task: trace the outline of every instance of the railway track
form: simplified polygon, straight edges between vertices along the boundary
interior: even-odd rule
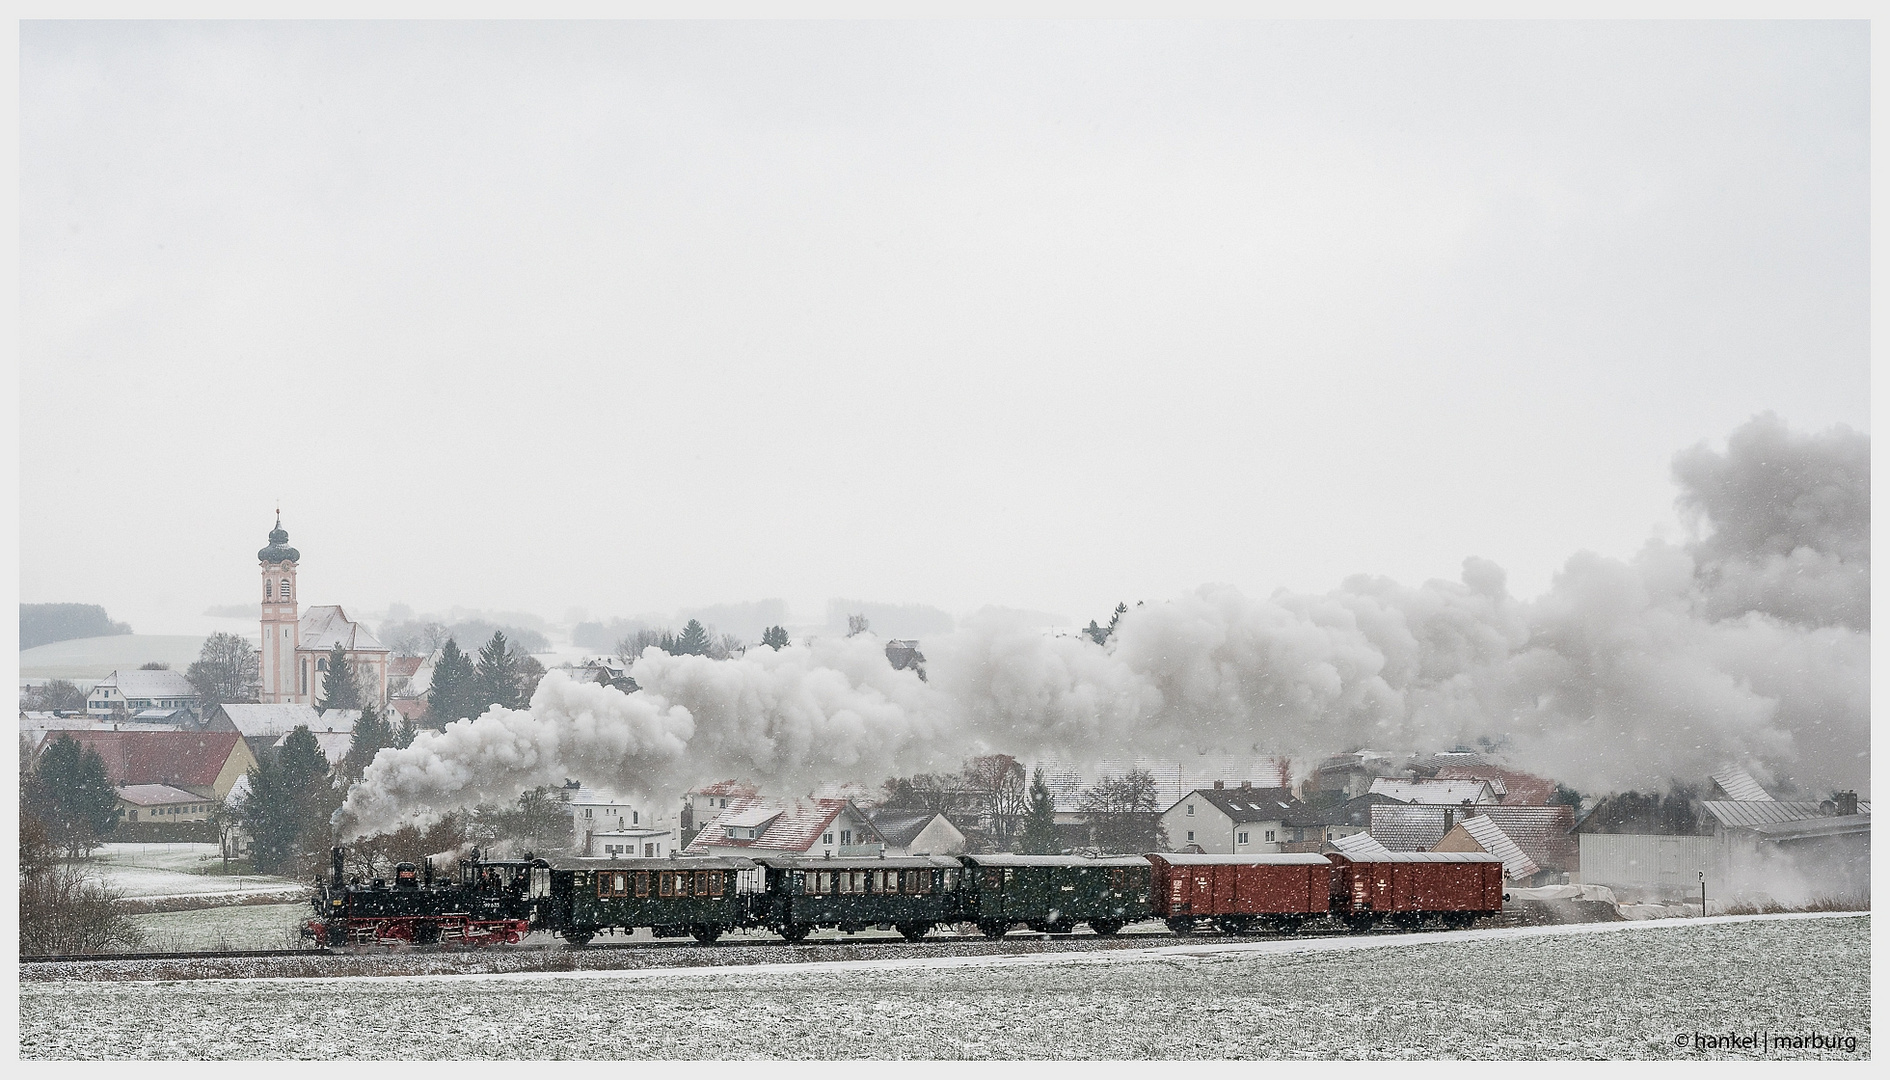
[[[1290,937],[1356,936],[1357,932],[1342,926],[1308,926],[1292,936],[1266,932],[1177,934],[1171,931],[1115,935],[1110,937],[1078,933],[1054,934],[1021,930],[996,939],[981,936],[929,937],[910,943],[897,936],[866,938],[811,938],[797,944],[778,939],[747,940],[731,936],[708,946],[689,939],[594,941],[581,947],[561,946],[528,949],[532,952],[569,952],[577,954],[651,949],[806,948],[849,946],[995,945],[1036,941],[1109,941],[1117,948],[1147,942],[1284,939]],[[495,955],[514,955],[520,947],[423,945],[419,946],[365,946],[344,948],[198,951],[35,955],[19,957],[21,964],[252,959],[279,957],[373,957],[411,955],[477,955],[493,949]],[[1402,929],[1386,925],[1368,933],[1406,933],[1423,931]],[[1479,925],[1509,925],[1499,918],[1480,922]]]

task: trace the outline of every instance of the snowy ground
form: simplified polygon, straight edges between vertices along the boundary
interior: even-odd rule
[[[128,900],[149,901],[186,898],[201,900],[205,906],[265,899],[293,900],[309,896],[309,886],[291,879],[259,875],[225,875],[220,872],[222,863],[215,843],[131,844],[105,844],[95,850],[88,864],[107,886],[120,892]]]
[[[132,917],[145,936],[140,950],[158,952],[305,948],[307,944],[300,935],[300,926],[310,918],[310,909],[307,903],[220,906],[212,908],[141,914]]]
[[[144,982],[22,982],[20,1055],[29,1058],[1214,1058],[1632,1058],[1869,1057],[1869,917],[1742,917],[1243,943],[1199,943],[1100,952],[530,975]],[[1695,1035],[1754,1032],[1838,1036],[1836,1049],[1698,1049]]]

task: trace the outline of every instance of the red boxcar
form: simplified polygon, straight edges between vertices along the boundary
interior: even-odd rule
[[[1331,879],[1331,913],[1360,930],[1386,918],[1400,926],[1415,927],[1428,920],[1452,927],[1467,927],[1476,917],[1500,912],[1503,899],[1503,866],[1498,856],[1479,853],[1406,852],[1358,859],[1335,853],[1328,856],[1334,867]]]
[[[1240,933],[1259,922],[1282,932],[1293,932],[1306,917],[1323,915],[1328,911],[1333,865],[1322,855],[1307,853],[1245,855],[1161,854],[1146,855],[1154,869],[1151,894],[1156,915],[1165,918],[1177,933],[1190,933],[1199,919],[1211,919],[1223,932]]]

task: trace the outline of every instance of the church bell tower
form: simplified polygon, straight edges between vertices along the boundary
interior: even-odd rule
[[[275,527],[268,535],[269,545],[258,552],[262,577],[260,658],[262,681],[260,698],[265,703],[295,703],[309,700],[307,687],[296,686],[296,652],[299,642],[299,622],[295,575],[300,552],[287,545],[288,533],[281,528],[279,509]]]

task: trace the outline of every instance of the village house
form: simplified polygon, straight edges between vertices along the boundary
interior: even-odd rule
[[[1372,781],[1369,793],[1383,795],[1400,802],[1428,805],[1493,805],[1499,802],[1495,789],[1489,781],[1478,779],[1452,780],[1430,780],[1379,778]]]
[[[1153,805],[1157,811],[1171,807],[1190,792],[1215,786],[1234,787],[1244,784],[1254,789],[1287,788],[1292,783],[1288,763],[1282,758],[1265,758],[1260,760],[1203,766],[1195,762],[1150,760],[1105,761],[1087,765],[1062,762],[1036,762],[1024,768],[1027,783],[1042,769],[1052,797],[1054,818],[1060,839],[1066,847],[1091,847],[1097,843],[1092,815],[1084,809],[1084,792],[1105,777],[1121,778],[1133,772],[1147,772],[1153,787]],[[1177,834],[1170,834],[1171,846],[1184,844]]]
[[[204,730],[239,733],[249,744],[253,754],[259,759],[276,747],[297,727],[306,727],[315,734],[326,756],[338,744],[343,755],[351,741],[354,726],[362,714],[361,710],[330,710],[319,713],[312,705],[296,703],[252,704],[226,703],[214,707],[204,721]],[[338,755],[330,759],[332,763],[341,760]]]
[[[647,803],[596,790],[579,788],[569,793],[566,809],[571,813],[574,851],[584,857],[662,858],[677,849],[674,823],[660,818]]]
[[[1494,855],[1502,860],[1506,879],[1518,884],[1532,884],[1544,871],[1505,833],[1487,815],[1476,815],[1459,821],[1429,850],[1438,852],[1484,853]]]
[[[1197,789],[1182,797],[1163,814],[1161,821],[1172,849],[1210,854],[1252,854],[1281,852],[1287,831],[1285,820],[1302,806],[1285,786],[1257,788],[1246,782],[1233,788],[1218,780],[1211,788]]]
[[[1372,807],[1383,804],[1404,805],[1387,796],[1368,793],[1338,802],[1306,803],[1286,816],[1282,823],[1288,834],[1281,847],[1281,851],[1299,853],[1317,853],[1323,851],[1329,842],[1346,836],[1370,832]],[[1342,788],[1317,794],[1343,794]]]
[[[1390,753],[1366,749],[1361,749],[1351,753],[1338,755],[1324,759],[1317,765],[1306,786],[1308,797],[1320,792],[1343,792],[1346,800],[1368,794],[1375,779],[1396,775],[1398,758]]]
[[[899,856],[917,854],[950,855],[965,853],[967,845],[966,835],[943,814],[927,810],[913,810],[874,808],[865,811],[867,819],[884,840],[886,856]]]
[[[117,787],[118,804],[123,812],[123,821],[132,824],[148,823],[169,824],[209,821],[214,803],[201,794],[163,784],[140,784]]]
[[[161,710],[169,714],[181,709],[195,709],[199,701],[199,695],[183,673],[168,669],[115,671],[93,686],[86,699],[86,714],[95,719],[109,719],[115,708],[121,708],[125,713],[134,714],[147,710]]]
[[[1746,770],[1734,767],[1712,774],[1709,794],[1722,797],[1699,800],[1682,790],[1660,796],[1625,794],[1601,800],[1574,828],[1580,851],[1580,883],[1605,885],[1624,895],[1675,898],[1696,896],[1702,878],[1716,896],[1771,895],[1780,890],[1815,891],[1830,896],[1868,895],[1869,803],[1857,800],[1855,792],[1841,792],[1826,800],[1776,800]]]
[[[83,748],[97,751],[114,786],[163,785],[183,789],[205,799],[223,799],[258,761],[243,738],[234,732],[96,730],[67,733]]]
[[[767,854],[839,857],[878,855],[884,851],[884,841],[865,814],[850,799],[817,797],[790,801],[774,801],[751,797],[731,797],[728,806],[704,825],[684,850],[686,855],[722,855],[753,856]]]
[[[1581,864],[1580,847],[1570,833],[1575,823],[1574,808],[1564,805],[1540,806],[1509,806],[1497,804],[1403,804],[1389,802],[1372,805],[1370,835],[1393,852],[1431,851],[1460,822],[1479,815],[1488,817],[1540,867],[1556,876],[1576,874]]]

